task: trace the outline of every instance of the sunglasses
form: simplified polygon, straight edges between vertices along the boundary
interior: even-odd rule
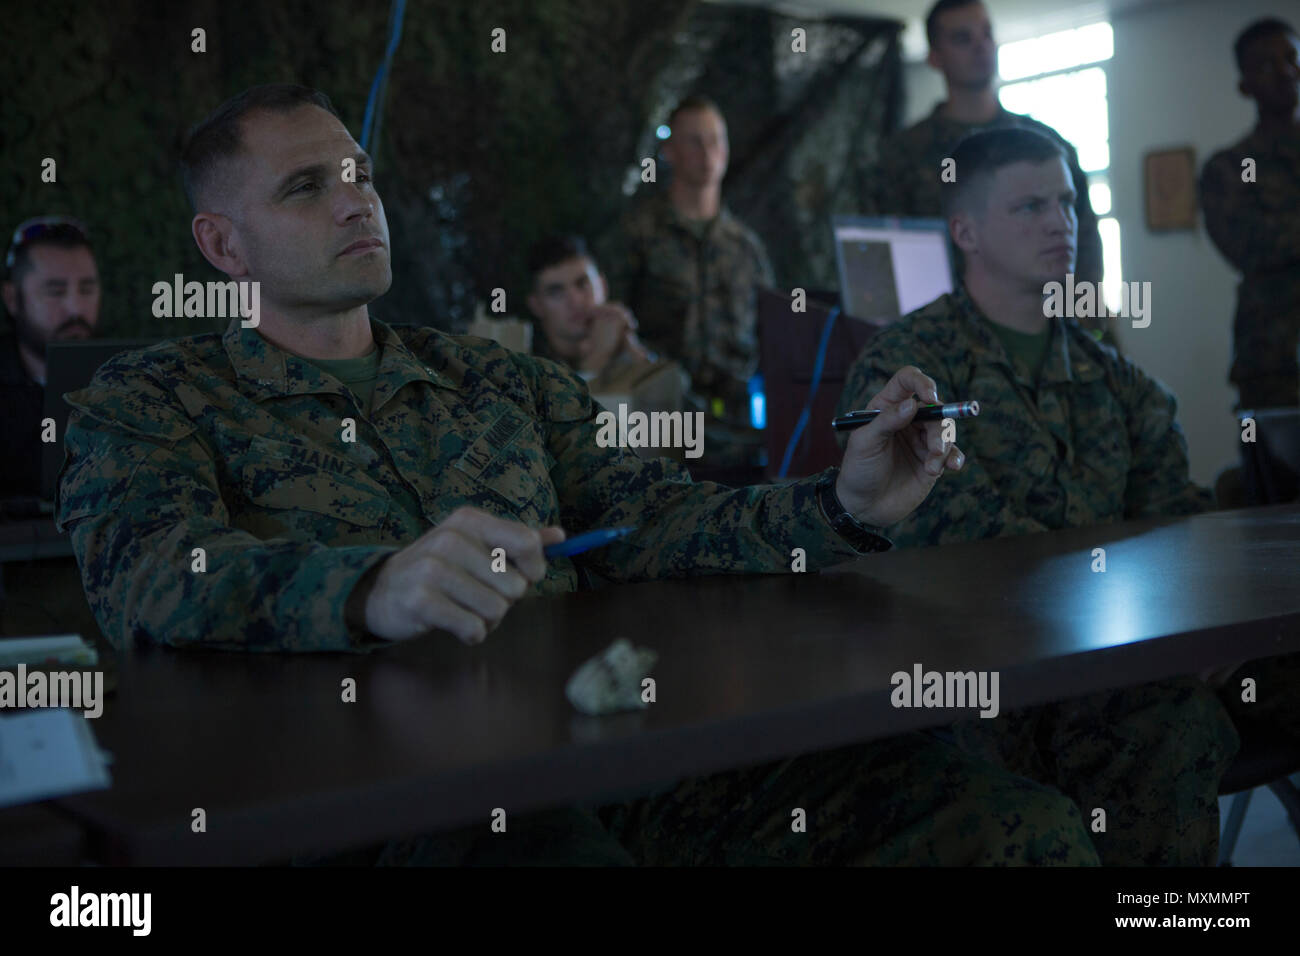
[[[30,219],[22,223],[15,229],[5,263],[7,271],[13,269],[17,252],[25,245],[57,231],[61,232],[72,231],[89,243],[89,232],[82,223],[69,217],[47,216]]]

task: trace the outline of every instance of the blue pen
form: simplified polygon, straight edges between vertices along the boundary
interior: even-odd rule
[[[559,543],[546,546],[543,553],[546,558],[565,557],[573,556],[595,548],[604,546],[636,530],[636,525],[617,528],[602,529],[582,534]]]

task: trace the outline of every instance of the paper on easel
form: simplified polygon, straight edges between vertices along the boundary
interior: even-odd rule
[[[11,716],[0,715],[0,808],[109,787],[111,782],[106,765],[111,758],[97,746],[87,719],[79,712],[63,708],[30,711]]]

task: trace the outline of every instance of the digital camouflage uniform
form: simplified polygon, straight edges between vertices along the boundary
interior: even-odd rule
[[[1300,127],[1274,132],[1256,129],[1238,143],[1213,155],[1203,168],[1198,186],[1207,232],[1225,258],[1241,273],[1233,329],[1233,357],[1229,379],[1239,391],[1239,409],[1296,406],[1300,401],[1300,374],[1297,367],[1297,347],[1300,342]],[[1255,160],[1255,182],[1243,182],[1243,160]]]
[[[614,297],[626,304],[638,319],[638,336],[650,348],[681,363],[691,377],[692,390],[707,401],[722,399],[724,420],[745,425],[749,420],[748,383],[758,365],[757,314],[757,288],[775,284],[774,274],[761,240],[724,206],[700,237],[677,213],[665,191],[636,203],[621,223],[612,248],[602,259],[610,270]]]
[[[1213,506],[1211,493],[1189,481],[1186,442],[1175,418],[1176,400],[1161,384],[1070,321],[1052,317],[1049,352],[1035,383],[1011,362],[988,320],[961,287],[877,333],[851,367],[839,412],[859,407],[880,389],[897,368],[913,363],[935,380],[942,400],[979,400],[981,416],[958,426],[957,442],[966,455],[966,466],[888,533],[899,546],[922,546],[1114,522],[1148,516],[1194,514]],[[956,725],[959,742],[969,750],[1065,791],[1088,816],[1097,806],[1107,810],[1107,832],[1094,835],[1099,854],[1106,865],[1213,864],[1218,848],[1217,784],[1238,749],[1238,738],[1222,706],[1202,681],[1188,677],[1112,691]]]
[[[1057,142],[1065,151],[1077,195],[1077,262],[1075,273],[1077,280],[1099,282],[1103,276],[1102,247],[1097,218],[1091,206],[1087,176],[1080,167],[1075,148],[1052,128],[1025,115],[1010,112],[999,105],[998,112],[989,123],[969,124],[945,118],[941,102],[928,117],[881,143],[877,166],[859,170],[859,196],[864,206],[862,214],[882,216],[942,218],[944,184],[941,179],[943,161],[951,157],[957,144],[968,135],[985,130],[1019,127],[1043,134]]]
[[[103,366],[86,389],[73,393],[56,511],[59,530],[70,532],[88,598],[105,635],[118,646],[142,642],[261,651],[362,651],[385,643],[345,624],[345,598],[364,573],[466,504],[533,526],[562,525],[571,532],[635,523],[639,533],[579,558],[609,579],[626,582],[698,573],[785,571],[792,547],[805,548],[810,569],[840,562],[857,554],[830,527],[815,498],[815,478],[778,486],[730,489],[691,481],[679,464],[597,446],[593,404],[578,377],[554,363],[504,349],[491,341],[371,320],[377,346],[370,403],[313,363],[274,346],[235,319],[224,334],[199,335],[119,355]],[[911,734],[891,740],[684,782],[681,789],[607,811],[636,815],[605,827],[587,810],[554,810],[511,822],[510,837],[484,844],[486,827],[389,844],[378,854],[382,862],[627,862],[630,858],[615,836],[648,862],[726,857],[727,861],[1096,862],[1077,813],[1061,794],[973,759],[925,734]],[[555,594],[578,586],[576,563],[560,557],[531,593]],[[806,835],[790,832],[790,803],[797,795],[815,822]],[[206,574],[191,573],[192,549],[206,549]],[[356,442],[341,441],[342,419],[355,418]],[[741,830],[717,835],[736,813],[747,814]],[[759,803],[754,774],[768,780],[769,796]]]

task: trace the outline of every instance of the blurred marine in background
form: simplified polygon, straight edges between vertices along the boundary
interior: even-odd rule
[[[1300,375],[1297,368],[1297,347],[1300,336],[1300,68],[1297,33],[1292,26],[1274,18],[1254,22],[1236,39],[1235,54],[1240,73],[1239,90],[1256,103],[1259,121],[1247,137],[1209,158],[1200,177],[1200,195],[1207,231],[1220,251],[1242,273],[1233,328],[1233,358],[1229,377],[1239,394],[1239,409],[1296,406],[1300,401]]]
[[[673,174],[669,185],[633,207],[620,225],[612,253],[604,259],[614,278],[613,291],[637,315],[639,333],[647,346],[680,363],[690,376],[696,406],[710,415],[705,459],[722,465],[746,464],[761,446],[761,435],[750,431],[749,381],[758,368],[757,289],[775,284],[773,271],[762,241],[722,204],[721,185],[730,159],[726,123],[717,106],[704,96],[685,98],[669,116],[670,137],[662,147]]]

